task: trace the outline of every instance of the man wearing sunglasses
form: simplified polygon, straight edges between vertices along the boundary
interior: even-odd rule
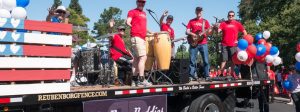
[[[146,2],[146,0],[137,0],[136,2],[137,8],[133,9],[128,12],[127,20],[126,22],[129,27],[131,27],[131,33],[130,31],[131,36],[131,40],[132,46],[134,53],[133,72],[132,82],[132,86],[137,86],[139,82],[138,81],[138,73],[140,77],[140,83],[141,81],[144,86],[151,86],[151,82],[150,84],[147,80],[146,81],[144,75],[145,63],[147,58],[146,53],[146,44],[145,40],[147,32],[147,23],[146,14],[143,10]]]
[[[59,23],[63,23],[68,24],[69,18],[70,13],[69,15],[69,13],[64,6],[59,6],[55,9],[52,7],[48,9],[49,13],[46,19],[46,21],[51,22]]]
[[[247,35],[247,31],[246,31],[241,23],[235,20],[234,15],[235,17],[235,12],[233,11],[229,11],[228,14],[228,20],[221,23],[219,27],[218,32],[221,32],[222,30],[222,39],[221,43],[222,47],[222,60],[220,68],[221,69],[221,73],[223,73],[226,63],[226,62],[231,61],[233,55],[236,51],[236,49],[238,38],[238,33],[241,32],[242,32],[244,36]],[[232,68],[234,68],[235,65],[232,62],[231,67]],[[230,71],[229,71],[232,76],[233,74],[233,70],[232,70]]]
[[[167,31],[170,35],[170,39],[173,40],[174,40],[174,31],[172,27],[171,26],[171,25],[173,21],[173,17],[172,15],[168,15],[168,11],[165,11],[161,17],[160,20],[161,31]],[[175,57],[175,53],[174,49],[175,51],[174,47],[174,43],[172,43],[172,57]],[[167,16],[166,21],[166,23],[163,22],[163,21],[166,16]]]

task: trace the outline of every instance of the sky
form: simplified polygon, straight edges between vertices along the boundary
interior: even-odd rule
[[[238,7],[240,0],[147,0],[145,7],[145,9],[149,9],[153,10],[156,14],[158,19],[160,18],[164,10],[168,10],[170,15],[174,15],[174,20],[171,26],[172,26],[175,32],[175,38],[179,38],[185,36],[185,27],[181,24],[183,23],[187,24],[189,20],[195,17],[195,7],[199,6],[203,7],[203,17],[211,23],[215,22],[214,16],[221,18],[227,18],[227,12],[231,10],[238,12]],[[89,18],[90,18],[90,22],[88,24],[89,29],[93,29],[94,22],[98,21],[99,18],[104,9],[111,7],[117,7],[121,9],[122,13],[121,17],[125,19],[129,10],[136,8],[135,0],[79,0],[81,6],[83,10],[83,14]],[[48,13],[47,8],[51,7],[53,3],[53,0],[30,0],[30,4],[26,7],[28,19],[35,20],[45,20]],[[147,22],[148,20],[147,27],[153,32],[159,32],[160,29],[158,25],[150,15],[147,11]],[[61,0],[64,6],[67,7],[69,6],[70,0]],[[178,46],[178,43],[175,45]]]

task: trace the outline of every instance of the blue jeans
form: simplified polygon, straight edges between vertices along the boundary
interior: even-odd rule
[[[207,44],[199,45],[201,44],[197,45],[196,47],[191,47],[189,48],[190,58],[190,73],[188,73],[192,76],[196,77],[195,75],[197,67],[196,69],[197,64],[196,66],[197,62],[196,62],[197,60],[197,55],[199,50],[203,60],[203,65],[204,69],[205,77],[209,77],[209,71],[210,67],[209,62],[208,45]]]

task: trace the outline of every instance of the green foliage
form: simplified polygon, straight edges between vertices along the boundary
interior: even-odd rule
[[[52,6],[52,7],[56,9],[58,6],[62,5],[62,1],[60,0],[54,0],[54,2]]]
[[[80,5],[78,0],[71,0],[70,5],[69,3],[69,8],[74,10],[76,13],[81,15],[82,13],[82,9]]]
[[[271,37],[268,41],[274,45],[279,47],[280,51],[280,55],[283,59],[284,65],[289,65],[295,63],[294,55],[296,54],[296,44],[300,38],[300,34],[298,33],[300,30],[300,15],[298,14],[300,11],[300,0],[241,0],[239,7],[239,15],[246,29],[250,34],[254,35],[259,32],[266,30],[271,31]]]
[[[182,52],[176,52],[175,58],[178,59],[189,59],[189,52],[185,51],[180,51]]]
[[[124,25],[125,21],[125,19],[121,19],[122,10],[118,8],[114,7],[109,7],[108,9],[104,9],[104,10],[100,15],[100,19],[96,22],[94,24],[94,28],[93,33],[97,35],[98,36],[104,35],[108,33],[109,33],[109,26],[108,24],[109,20],[114,19],[115,23],[115,26]],[[113,32],[116,32],[116,29],[113,29]]]
[[[74,10],[70,8],[66,9],[70,12],[69,23],[73,24],[73,26],[80,26],[87,27],[87,24],[85,24],[91,20],[85,16],[81,14],[79,14]]]

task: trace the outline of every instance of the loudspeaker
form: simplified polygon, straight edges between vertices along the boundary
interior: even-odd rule
[[[171,78],[173,82],[179,84],[177,83],[184,84],[189,82],[189,60],[187,59],[172,59],[171,62],[170,69],[168,73],[170,78]]]

